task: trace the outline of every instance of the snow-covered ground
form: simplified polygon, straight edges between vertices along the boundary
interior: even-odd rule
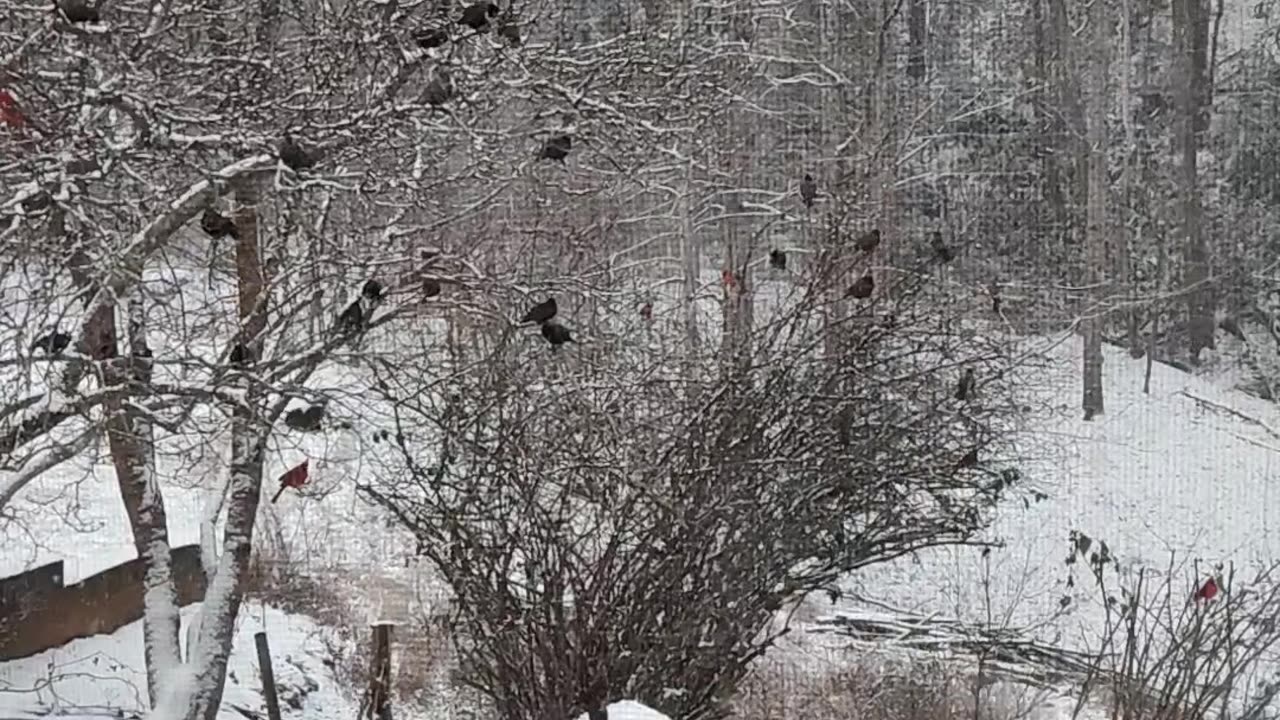
[[[854,597],[920,613],[982,621],[990,613],[999,623],[1030,628],[1042,639],[1069,646],[1093,636],[1098,607],[1085,582],[1076,584],[1073,609],[1061,614],[1068,532],[1076,529],[1106,542],[1127,568],[1165,568],[1174,552],[1190,593],[1193,561],[1255,563],[1280,556],[1280,535],[1271,520],[1280,508],[1280,491],[1270,487],[1280,447],[1280,409],[1229,388],[1224,373],[1196,377],[1156,364],[1150,396],[1141,393],[1145,363],[1112,346],[1105,348],[1106,415],[1088,424],[1079,418],[1081,343],[1070,336],[1027,341],[1046,356],[1049,367],[1037,376],[1018,449],[1025,486],[1045,493],[1047,500],[1023,505],[1022,495],[1012,495],[1000,511],[990,535],[1006,544],[984,561],[975,549],[930,551],[850,577],[848,598],[836,606],[815,607],[813,614],[865,609]],[[411,560],[413,545],[383,514],[358,500],[353,486],[376,471],[388,444],[371,439],[381,411],[362,394],[361,379],[344,364],[327,364],[308,385],[335,397],[329,412],[352,425],[313,434],[277,432],[268,454],[268,476],[277,475],[306,456],[314,479],[302,493],[286,492],[277,505],[263,504],[258,541],[269,557],[337,586],[358,611],[349,621],[361,640],[372,619],[410,620],[439,610],[440,592],[430,573]],[[0,523],[0,577],[56,560],[64,561],[68,584],[133,557],[132,542],[109,460],[100,448],[71,462],[22,490],[9,509],[13,519]],[[40,655],[0,665],[0,716],[49,708],[137,708],[143,695],[140,628],[134,625],[110,636],[86,639]],[[250,602],[242,614],[223,717],[243,717],[233,706],[261,709],[252,636],[260,627],[269,631],[279,677],[306,676],[319,685],[300,709],[285,707],[286,717],[323,717],[311,702],[352,715],[353,690],[339,692],[333,672],[315,652],[327,631],[312,621]],[[225,467],[225,438],[215,429],[202,437],[166,439],[158,456],[174,546],[197,542],[201,509]],[[836,662],[839,638],[788,640],[788,656],[798,665]],[[779,280],[761,283],[761,297],[778,299],[786,292]],[[657,324],[680,321],[659,302]],[[984,562],[990,562],[990,593],[983,590]],[[702,310],[712,323],[716,304],[710,299]],[[710,269],[707,283],[713,294],[718,278]]]
[[[104,718],[141,711],[147,705],[142,626],[138,621],[112,634],[73,641],[66,646],[0,666],[0,718],[48,715]],[[358,697],[353,699],[334,675],[334,648],[343,651],[343,643],[333,629],[320,626],[311,619],[250,602],[242,609],[228,674],[221,717],[244,719],[237,706],[258,714],[264,709],[254,635],[262,630],[268,633],[275,678],[283,710],[291,717],[352,719],[358,711]],[[199,604],[183,609],[184,637],[186,624],[198,612]]]

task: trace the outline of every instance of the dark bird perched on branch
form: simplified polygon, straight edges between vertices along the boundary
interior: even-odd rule
[[[563,163],[572,149],[572,139],[570,135],[566,134],[560,134],[547,139],[544,144],[539,154],[539,159],[550,159]]]
[[[468,27],[477,32],[484,33],[489,31],[491,18],[496,17],[499,13],[499,7],[491,2],[477,2],[465,8],[458,23]]]
[[[521,46],[522,42],[518,24],[514,18],[509,14],[502,18],[499,22],[497,33],[499,37],[507,41],[511,47],[517,48]]]
[[[72,23],[96,23],[101,21],[99,8],[85,0],[56,0],[54,4],[55,10],[60,12]]]
[[[337,326],[338,331],[343,334],[352,334],[361,332],[365,329],[367,319],[360,299],[356,299],[350,303],[338,317]]]
[[[817,194],[817,186],[815,181],[811,174],[805,174],[801,181],[799,191],[803,202],[807,208],[812,208],[814,204]]]
[[[784,250],[776,249],[771,249],[769,256],[769,262],[771,267],[778,270],[787,270],[787,256]]]
[[[852,297],[856,299],[865,299],[870,297],[874,290],[874,281],[872,275],[868,273],[859,278],[845,293],[845,297]]]
[[[421,28],[411,32],[411,38],[416,45],[421,49],[426,50],[440,47],[447,43],[450,39],[447,30],[440,28]]]
[[[934,230],[931,236],[931,248],[936,258],[943,263],[948,263],[954,259],[955,255],[954,250],[945,243],[941,232]]]
[[[433,76],[424,89],[422,95],[422,100],[431,105],[437,107],[446,103],[455,97],[457,92],[451,76],[443,67],[436,69]]]
[[[216,209],[211,207],[206,209],[202,215],[200,223],[202,230],[210,237],[214,239],[225,237],[238,238],[238,230],[232,219],[219,213]]]
[[[38,338],[31,344],[31,352],[41,350],[49,355],[58,355],[65,351],[72,341],[71,335],[56,329]]]
[[[237,343],[232,349],[229,355],[229,362],[234,365],[242,366],[248,363],[249,357],[249,351],[245,345]]]
[[[361,296],[366,299],[376,302],[380,302],[385,296],[385,290],[381,283],[374,279],[369,279],[364,284],[361,291]]]
[[[306,150],[290,135],[286,134],[279,144],[278,151],[278,157],[283,164],[294,171],[301,171],[313,167],[316,161],[315,154]]]
[[[319,430],[326,411],[324,403],[320,403],[303,409],[297,408],[291,410],[286,413],[285,422],[290,428],[304,432],[313,432]]]
[[[977,466],[979,462],[978,448],[975,447],[966,452],[957,464],[957,468],[972,468]]]
[[[441,294],[442,288],[440,282],[433,278],[424,278],[422,285],[423,298],[433,298],[438,296]]]
[[[955,394],[956,400],[965,401],[969,399],[973,394],[976,387],[976,378],[973,368],[966,368],[958,382]]]
[[[520,322],[525,323],[532,322],[540,324],[546,323],[556,316],[558,309],[557,304],[554,297],[550,297],[545,301],[534,305],[522,318]]]
[[[552,322],[543,322],[541,329],[541,333],[546,340],[551,344],[553,351],[557,349],[562,345],[569,342],[574,342],[569,329],[562,325]]]
[[[877,248],[881,241],[881,231],[877,228],[869,231],[859,236],[855,240],[855,246],[861,251],[865,253],[871,253]]]

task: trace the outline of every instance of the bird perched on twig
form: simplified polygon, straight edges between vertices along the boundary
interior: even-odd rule
[[[514,17],[509,12],[499,21],[497,35],[508,42],[511,47],[518,48],[521,46],[522,42],[518,25]]]
[[[498,15],[500,10],[498,6],[491,2],[476,2],[464,9],[461,17],[457,22],[479,33],[487,33],[490,28],[490,20]]]
[[[72,341],[72,336],[68,333],[56,329],[37,338],[31,345],[31,352],[41,350],[49,355],[58,355],[65,351]]]
[[[551,344],[553,352],[562,345],[569,342],[575,342],[569,329],[559,324],[550,321],[542,323],[541,333],[546,340]]]
[[[811,174],[805,174],[801,181],[799,191],[804,205],[808,208],[812,208],[817,196],[817,187],[816,182]]]
[[[356,299],[349,304],[338,317],[337,324],[338,331],[343,334],[352,334],[362,332],[366,327],[366,323],[367,319],[360,299]]]
[[[955,394],[956,400],[963,401],[968,400],[973,394],[976,387],[976,378],[973,368],[966,368],[958,382]]]
[[[948,263],[955,258],[954,250],[946,244],[940,231],[934,230],[931,235],[931,248],[936,258],[943,263]]]
[[[865,253],[871,253],[877,248],[881,241],[881,234],[879,229],[875,228],[859,236],[855,240],[855,246],[861,251]]]
[[[522,318],[520,322],[525,323],[532,322],[540,324],[544,324],[554,318],[558,311],[557,304],[554,297],[548,297],[548,299],[533,306]]]
[[[385,298],[385,290],[381,283],[374,279],[368,279],[362,287],[361,296],[374,302],[379,302]]]
[[[779,270],[787,270],[787,256],[785,251],[778,249],[771,249],[769,256],[769,261],[771,268]]]
[[[856,299],[865,299],[870,297],[875,289],[874,280],[871,274],[867,273],[858,279],[853,285],[849,287],[845,294],[846,297],[852,297]]]
[[[286,413],[285,422],[290,428],[304,432],[313,432],[319,430],[326,411],[324,403],[320,403],[303,409],[299,408],[292,409]]]
[[[305,459],[302,463],[287,471],[280,476],[279,481],[279,489],[272,498],[271,502],[274,504],[280,497],[287,488],[300,488],[309,480],[309,459]]]
[[[97,23],[101,21],[100,9],[86,0],[56,0],[54,4],[55,11],[59,11],[69,22],[77,24],[82,23]]]
[[[442,28],[421,28],[411,32],[410,36],[414,43],[421,49],[425,50],[434,49],[442,46],[448,42],[450,38],[447,30]]]
[[[558,134],[547,139],[544,144],[539,153],[539,159],[548,159],[558,161],[563,163],[572,149],[572,139],[570,135],[566,134]]]
[[[278,157],[285,166],[296,172],[313,167],[316,161],[315,153],[305,150],[291,135],[286,134],[278,146]]]
[[[1196,591],[1193,598],[1195,602],[1207,601],[1212,600],[1218,594],[1219,590],[1218,583],[1214,577],[1209,577]]]
[[[211,238],[216,239],[224,237],[238,238],[238,231],[233,219],[223,215],[214,208],[210,207],[205,209],[200,222],[202,230]]]

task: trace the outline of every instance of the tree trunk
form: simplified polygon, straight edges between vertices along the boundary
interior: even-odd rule
[[[1214,348],[1214,295],[1209,283],[1209,257],[1203,231],[1203,211],[1198,190],[1198,171],[1199,129],[1204,121],[1200,118],[1205,90],[1206,37],[1208,24],[1204,20],[1205,13],[1201,0],[1173,0],[1174,49],[1177,59],[1177,77],[1179,121],[1176,147],[1181,151],[1178,178],[1182,225],[1186,245],[1186,272],[1184,286],[1188,309],[1188,349],[1192,364],[1199,364],[1201,350]]]
[[[1106,317],[1105,304],[1109,295],[1107,277],[1108,190],[1107,159],[1108,58],[1110,54],[1111,26],[1107,19],[1106,4],[1096,0],[1090,6],[1088,22],[1089,34],[1088,45],[1080,55],[1087,58],[1085,98],[1087,103],[1086,118],[1087,187],[1086,224],[1086,277],[1092,298],[1084,323],[1085,345],[1084,349],[1083,400],[1084,420],[1090,420],[1104,411],[1101,336]]]
[[[255,410],[262,398],[251,384],[245,394],[245,402],[234,409],[231,426],[232,446],[227,519],[223,539],[223,554],[206,596],[199,641],[199,652],[195,656],[203,681],[199,683],[185,720],[216,720],[225,685],[227,666],[234,636],[235,625],[248,576],[255,522],[261,498],[264,452],[267,435]],[[236,256],[240,334],[251,365],[260,361],[267,318],[267,298],[258,238],[258,187],[256,179],[245,179],[235,184],[237,239]]]

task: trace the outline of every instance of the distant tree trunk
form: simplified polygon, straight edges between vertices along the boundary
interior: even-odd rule
[[[1201,350],[1214,348],[1214,295],[1209,283],[1209,255],[1203,231],[1203,213],[1198,188],[1198,170],[1199,130],[1208,120],[1203,117],[1207,80],[1206,72],[1207,16],[1201,0],[1173,0],[1173,29],[1176,63],[1178,119],[1176,147],[1181,151],[1178,178],[1178,187],[1186,254],[1185,294],[1188,308],[1188,350],[1193,364],[1199,364]]]
[[[909,77],[918,82],[924,79],[927,74],[927,58],[926,54],[927,40],[927,8],[924,0],[909,0],[908,13],[908,23],[909,49],[907,71]]]
[[[1126,340],[1131,357],[1140,358],[1144,351],[1139,331],[1139,314],[1137,308],[1137,279],[1134,275],[1133,260],[1135,249],[1135,234],[1132,221],[1135,217],[1132,202],[1133,175],[1137,169],[1138,146],[1134,121],[1132,64],[1128,50],[1119,54],[1121,68],[1120,107],[1125,143],[1119,195],[1122,216],[1117,225],[1117,231],[1122,234],[1117,254],[1116,276],[1126,289],[1127,303],[1124,313],[1126,332]],[[1129,0],[1121,0],[1121,36],[1119,42],[1120,48],[1131,49],[1133,45],[1131,10]]]
[[[1090,5],[1088,22],[1089,38],[1081,56],[1087,57],[1085,98],[1087,103],[1086,116],[1087,191],[1086,220],[1086,276],[1091,298],[1084,322],[1085,345],[1084,352],[1083,397],[1084,420],[1090,420],[1104,411],[1101,335],[1106,319],[1105,306],[1109,292],[1107,278],[1108,191],[1107,154],[1108,65],[1111,40],[1111,25],[1108,21],[1105,3],[1095,0]]]
[[[685,340],[689,362],[693,364],[699,345],[698,314],[697,299],[698,289],[701,283],[701,252],[694,238],[693,219],[694,210],[693,185],[693,162],[691,158],[686,168],[681,213],[682,230],[681,234],[684,278]]]

